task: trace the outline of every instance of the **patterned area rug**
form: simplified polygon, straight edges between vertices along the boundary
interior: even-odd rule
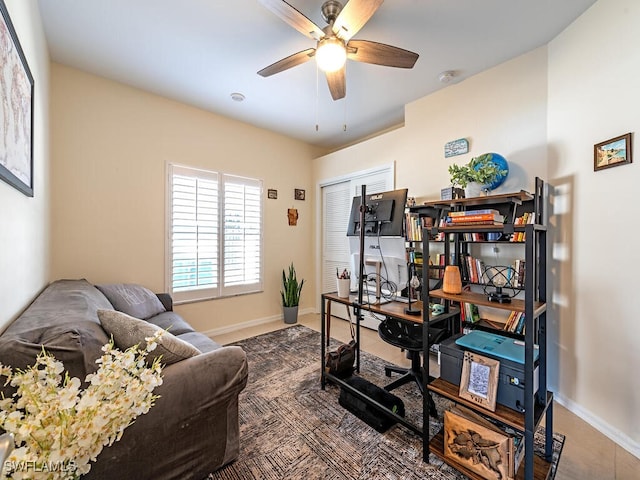
[[[209,480],[259,479],[264,480],[299,479],[314,480],[391,479],[395,480],[432,479],[461,480],[467,478],[431,455],[429,464],[422,461],[422,447],[421,438],[403,426],[395,425],[384,433],[379,433],[339,405],[338,400],[340,389],[329,384],[323,392],[320,386],[320,334],[302,325],[292,327],[248,339],[238,343],[247,353],[249,364],[249,379],[247,387],[240,395],[240,456],[236,462],[210,475]],[[421,426],[421,397],[416,385],[408,384],[393,391],[405,404],[406,418]],[[385,385],[390,381],[384,374],[384,360],[362,351],[361,356],[361,376],[378,385]],[[550,478],[554,478],[564,439],[562,435],[554,434],[554,466]],[[441,422],[446,401],[434,395]],[[536,436],[536,448],[542,448],[543,432],[539,431]],[[432,435],[443,426],[431,423],[430,430]],[[339,344],[332,340],[331,350]]]

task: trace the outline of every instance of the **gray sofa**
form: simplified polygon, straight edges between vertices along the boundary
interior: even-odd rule
[[[204,335],[195,331],[188,323],[172,310],[171,298],[167,295],[157,295],[166,310],[146,320],[169,331],[177,337],[193,345],[203,353],[163,367],[163,385],[154,390],[160,397],[148,413],[139,417],[125,431],[120,441],[104,449],[84,479],[203,479],[211,472],[236,459],[239,453],[238,396],[247,383],[247,361],[243,349],[232,346],[221,346]],[[97,309],[114,310],[112,304],[100,290],[85,280],[60,280],[49,285],[34,301],[0,336],[0,362],[18,369],[31,365],[43,347],[63,363],[71,375],[83,381],[87,374],[96,370],[95,360],[101,355],[101,347],[110,340],[97,317]]]

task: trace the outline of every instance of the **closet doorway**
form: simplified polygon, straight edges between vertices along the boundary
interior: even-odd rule
[[[321,193],[321,293],[336,292],[336,269],[342,271],[345,267],[350,270],[353,278],[356,278],[351,266],[351,255],[348,239],[346,235],[353,197],[360,195],[362,185],[366,186],[366,195],[394,189],[394,163],[377,168],[353,173],[339,178],[320,183]],[[342,318],[347,319],[347,312],[345,306],[334,303],[332,307],[332,315]],[[362,325],[369,328],[377,329],[379,321],[367,314],[363,320]]]

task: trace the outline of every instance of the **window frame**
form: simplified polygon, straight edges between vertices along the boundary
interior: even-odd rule
[[[187,166],[175,163],[167,163],[167,170],[165,221],[165,290],[172,295],[175,304],[188,303],[262,292],[264,288],[264,195],[263,180],[237,175]],[[216,250],[218,262],[217,273],[217,285],[173,290],[173,180],[175,174],[210,180],[214,179],[218,182],[217,217],[217,224],[218,230]],[[259,209],[259,258],[258,267],[259,271],[257,281],[238,285],[225,286],[224,282],[225,274],[224,250],[225,236],[225,188],[230,182],[243,184],[258,189]]]

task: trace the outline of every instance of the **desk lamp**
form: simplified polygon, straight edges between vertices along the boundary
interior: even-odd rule
[[[418,277],[414,274],[408,283],[410,288],[408,290],[408,307],[403,311],[409,315],[416,316],[421,314],[421,309],[412,308],[411,303],[411,288],[415,289],[420,286],[420,282]]]

